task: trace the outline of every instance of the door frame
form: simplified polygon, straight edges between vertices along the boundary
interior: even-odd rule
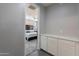
[[[36,48],[38,50],[40,50],[40,6],[34,3],[31,4],[35,5],[38,9],[38,31],[37,40],[36,45],[37,43]],[[24,23],[24,56],[26,56],[25,43],[26,43],[25,40],[25,20]],[[25,3],[24,10],[25,12],[26,13],[26,11],[25,11],[27,7],[26,7],[28,3]],[[26,14],[25,15],[26,18]]]

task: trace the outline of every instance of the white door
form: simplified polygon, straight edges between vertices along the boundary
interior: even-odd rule
[[[74,56],[75,54],[75,42],[64,40],[58,40],[58,55],[61,56]]]
[[[42,49],[46,51],[47,51],[47,37],[43,36],[41,36],[41,49]]]
[[[48,38],[48,52],[52,54],[53,55],[57,55],[57,39],[53,38]]]

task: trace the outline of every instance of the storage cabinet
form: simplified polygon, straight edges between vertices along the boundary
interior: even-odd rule
[[[48,52],[52,54],[53,55],[57,55],[57,39],[53,38],[49,38],[48,36]]]
[[[43,36],[41,36],[41,49],[42,49],[46,51],[47,51],[47,37]]]
[[[47,36],[41,36],[41,48],[49,53],[53,54],[51,55],[60,56],[79,56],[79,42],[78,41],[76,42],[77,41],[72,41],[64,39],[59,38],[55,38]]]
[[[75,42],[64,40],[58,40],[58,55],[61,56],[74,56],[75,54]]]

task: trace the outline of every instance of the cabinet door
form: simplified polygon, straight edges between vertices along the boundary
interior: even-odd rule
[[[79,56],[79,42],[76,42],[76,56]]]
[[[47,37],[43,36],[41,36],[41,49],[42,49],[46,51],[47,51]]]
[[[52,38],[48,38],[48,52],[52,54],[53,55],[57,55],[57,39]]]
[[[59,47],[58,51],[58,55],[61,56],[74,56],[75,54],[75,42],[64,40],[58,40],[58,49]]]

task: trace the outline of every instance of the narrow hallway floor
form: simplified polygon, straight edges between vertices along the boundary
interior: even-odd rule
[[[52,55],[51,55],[42,50],[36,50],[34,51],[28,55],[26,56],[54,56]]]
[[[38,39],[33,39],[35,40],[31,40],[29,41],[25,40],[25,54],[27,55],[33,51],[36,50],[37,40]]]

